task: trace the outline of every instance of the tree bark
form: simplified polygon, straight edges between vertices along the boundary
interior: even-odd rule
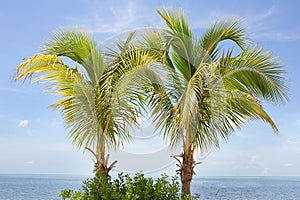
[[[105,152],[100,152],[98,153],[97,162],[95,164],[95,176],[97,177],[102,176],[106,178],[109,178],[109,172],[106,159],[105,158]]]
[[[115,161],[109,166],[108,167],[109,155],[108,153],[105,157],[105,152],[103,151],[98,151],[98,153],[96,153],[91,149],[87,147],[86,148],[87,150],[91,152],[94,156],[96,160],[95,161],[94,172],[96,177],[98,177],[102,176],[106,178],[110,178],[109,173],[112,168],[116,166],[115,165],[117,161]]]
[[[180,172],[181,181],[182,185],[182,190],[181,190],[183,195],[191,195],[190,186],[193,176],[194,161],[193,156],[193,151],[190,146],[188,149],[186,149],[182,156],[183,157],[182,166]]]
[[[108,163],[110,155],[111,154],[107,154],[105,158],[103,156],[102,159],[95,164],[95,174],[96,172],[95,176],[98,177],[101,175],[106,178],[110,179],[111,178],[109,174],[109,173],[115,166],[117,162],[117,161],[112,162],[110,165]]]
[[[98,177],[103,176],[105,178],[109,178],[109,172],[107,168],[103,163],[97,162],[95,165],[95,176]]]

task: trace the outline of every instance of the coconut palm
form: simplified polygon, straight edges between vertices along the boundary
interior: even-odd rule
[[[116,68],[104,62],[104,55],[94,39],[82,31],[73,31],[61,31],[56,33],[45,45],[41,54],[37,54],[26,58],[25,62],[19,65],[17,71],[16,80],[24,79],[30,79],[34,82],[42,82],[46,83],[47,88],[52,93],[60,95],[62,98],[50,106],[54,109],[60,109],[64,118],[65,126],[72,141],[75,147],[90,151],[95,157],[95,168],[96,176],[102,174],[107,177],[109,172],[117,161],[108,166],[109,154],[105,154],[111,149],[116,149],[125,142],[129,141],[131,137],[128,131],[128,127],[132,125],[137,125],[136,118],[139,110],[134,107],[134,102],[125,100],[127,98],[126,94],[118,94],[117,84],[117,80],[121,75],[119,72],[116,79],[113,75]],[[67,58],[73,60],[74,66],[69,66],[64,62]]]
[[[269,102],[274,104],[281,103],[287,100],[287,89],[286,82],[283,76],[285,72],[284,67],[280,65],[275,57],[268,51],[264,51],[260,46],[250,45],[249,41],[245,36],[245,30],[238,19],[229,19],[219,20],[207,29],[201,37],[194,35],[189,27],[182,11],[158,9],[158,12],[166,24],[168,28],[161,31],[154,31],[145,36],[142,47],[147,49],[154,60],[163,64],[168,75],[164,79],[164,84],[152,84],[149,90],[151,94],[149,100],[156,126],[162,130],[164,138],[170,140],[170,147],[183,146],[182,153],[174,157],[178,162],[179,169],[177,171],[180,176],[182,184],[182,194],[190,194],[190,184],[193,177],[195,165],[199,164],[193,159],[196,151],[204,152],[211,148],[218,147],[220,139],[227,140],[228,136],[236,129],[244,125],[248,120],[261,119],[268,123],[274,131],[278,133],[278,128],[262,106],[261,101]],[[219,45],[224,41],[232,41],[224,46]],[[238,50],[234,50],[233,46],[237,46]],[[223,48],[229,45],[233,48]]]

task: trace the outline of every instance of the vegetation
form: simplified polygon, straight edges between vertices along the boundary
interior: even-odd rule
[[[113,75],[114,69],[104,62],[104,55],[94,39],[83,32],[79,31],[62,31],[55,34],[45,45],[41,54],[37,54],[26,58],[25,62],[18,66],[16,80],[24,79],[30,79],[34,76],[33,82],[44,82],[52,94],[59,94],[62,98],[51,106],[54,109],[61,109],[64,119],[66,128],[69,130],[69,136],[77,148],[82,148],[91,152],[95,157],[95,174],[102,173],[107,177],[109,172],[117,161],[108,166],[109,155],[105,153],[112,148],[114,149],[131,139],[127,127],[133,125],[137,125],[137,117],[138,109],[134,109],[133,102],[130,103],[125,100],[130,93],[121,94],[123,98],[119,98],[116,91],[118,91]],[[75,65],[71,67],[63,62],[65,58],[71,59]]]
[[[131,177],[127,175],[121,173],[114,181],[110,181],[106,178],[102,176],[97,177],[84,181],[84,185],[83,185],[81,190],[75,192],[72,190],[65,190],[61,191],[60,195],[62,199],[81,200],[101,200],[105,199],[114,200],[176,200],[180,199],[180,185],[175,175],[169,182],[167,174],[162,174],[162,176],[155,181],[151,178],[146,178],[142,173],[138,173]],[[192,199],[196,199],[199,197],[196,195],[192,197],[187,195],[187,198]]]
[[[278,132],[276,125],[264,109],[261,102],[280,103],[287,101],[287,89],[286,82],[283,76],[285,67],[278,63],[277,58],[273,57],[269,51],[265,51],[260,47],[255,45],[246,39],[244,27],[240,24],[239,20],[229,19],[218,21],[208,28],[201,37],[197,37],[190,29],[182,11],[160,9],[158,12],[169,28],[161,31],[155,31],[146,35],[143,43],[143,49],[147,49],[156,61],[161,63],[168,75],[164,77],[164,83],[159,85],[155,84],[150,85],[149,101],[157,128],[161,128],[164,138],[169,139],[171,147],[182,146],[183,150],[181,154],[173,157],[178,161],[179,170],[177,171],[180,175],[183,194],[190,194],[190,184],[193,177],[195,165],[199,164],[194,159],[195,151],[206,151],[211,148],[219,147],[219,139],[227,140],[228,136],[236,129],[244,125],[248,120],[261,119],[268,123],[273,128],[274,132]],[[224,41],[231,41],[232,46],[229,50],[220,45]],[[234,45],[239,49],[234,51]]]
[[[69,135],[76,147],[89,150],[96,158],[95,167],[96,177],[85,182],[82,190],[75,192],[67,190],[61,192],[61,198],[102,199],[178,199],[178,185],[174,179],[169,184],[164,176],[155,182],[139,174],[132,178],[122,174],[112,182],[106,177],[116,162],[109,166],[107,151],[112,148],[117,148],[131,138],[128,130],[129,126],[136,125],[142,109],[150,108],[156,127],[161,130],[164,138],[170,142],[170,147],[182,146],[182,153],[173,157],[178,161],[182,199],[190,199],[190,186],[194,172],[194,168],[198,163],[193,159],[196,151],[204,152],[212,148],[218,147],[221,139],[225,140],[237,129],[245,125],[247,121],[260,119],[268,123],[276,134],[278,128],[263,107],[262,102],[277,104],[287,101],[287,85],[284,77],[285,69],[271,53],[256,45],[246,37],[245,29],[237,19],[218,20],[199,37],[192,32],[182,11],[158,9],[158,13],[167,25],[166,29],[149,31],[141,37],[136,37],[135,32],[131,33],[125,42],[115,42],[116,50],[111,50],[104,54],[91,37],[82,32],[76,31],[59,32],[46,44],[42,53],[30,57],[18,67],[16,80],[31,78],[36,74],[33,80],[45,82],[51,92],[60,94],[62,98],[51,107],[61,109]],[[63,62],[63,56],[74,61],[74,66],[70,67]]]

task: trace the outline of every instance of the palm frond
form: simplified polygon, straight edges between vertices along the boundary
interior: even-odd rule
[[[277,132],[278,134],[278,129],[276,125],[269,115],[265,111],[260,103],[255,97],[248,94],[244,94],[239,92],[233,92],[229,94],[229,98],[227,98],[227,115],[226,120],[228,120],[228,122],[236,127],[239,127],[244,126],[246,121],[251,120],[255,120],[259,119],[263,120],[269,124],[276,134]]]
[[[70,31],[61,30],[53,34],[52,38],[45,43],[42,51],[46,54],[52,55],[65,56],[78,63],[83,64],[84,62],[90,54],[91,50],[91,47],[95,45],[95,41],[92,40],[87,34],[82,31],[76,31],[78,30]]]
[[[285,67],[279,64],[276,58],[272,57],[271,52],[266,51],[264,52],[262,48],[257,46],[251,47],[245,47],[245,50],[239,55],[235,58],[231,58],[231,52],[221,58],[221,63],[223,70],[222,74],[223,80],[225,87],[232,90],[235,89],[248,93],[255,95],[257,98],[261,98],[269,102],[276,103],[284,102],[288,100],[287,92],[287,88],[286,81],[283,75],[286,73],[284,69]]]
[[[170,66],[174,65],[183,75],[187,81],[189,80],[196,69],[197,65],[194,61],[192,55],[194,50],[195,42],[193,40],[193,36],[188,26],[187,20],[185,18],[182,10],[177,11],[171,10],[158,9],[160,10],[157,10],[159,14],[163,19],[170,30],[163,30],[161,34],[165,43],[164,47],[166,50],[164,51],[168,54],[170,62],[169,63]]]
[[[98,81],[104,71],[103,56],[100,48],[98,48],[95,40],[84,32],[77,30],[72,31],[59,31],[54,34],[52,38],[45,43],[43,49],[43,53],[49,55],[55,55],[68,57],[76,63],[78,63],[82,65],[84,72],[88,77],[94,84]]]
[[[64,64],[59,56],[53,55],[36,54],[30,57],[27,57],[26,61],[20,64],[17,69],[16,77],[16,81],[22,79],[26,80],[31,78],[32,82],[37,82],[41,81],[47,83],[47,89],[52,93],[57,93],[63,96],[68,97],[72,95],[72,87],[70,87],[74,82],[74,78],[77,77],[81,79],[83,78],[81,74],[75,69],[71,68]],[[39,73],[39,76],[35,76],[33,75]]]
[[[241,25],[241,21],[238,19],[231,19],[227,18],[222,20],[217,21],[211,26],[207,29],[203,35],[200,40],[200,43],[205,52],[205,56],[203,58],[203,62],[208,62],[209,60],[216,61],[218,58],[218,54],[220,53],[220,49],[218,47],[221,41],[230,40],[237,44],[237,45],[242,48],[248,43],[245,32],[245,28]]]
[[[184,15],[182,10],[177,11],[173,9],[165,10],[167,9],[157,9],[158,14],[160,15],[166,24],[169,28],[171,30],[175,33],[184,34],[186,38],[187,37],[192,37],[192,33],[190,29],[189,28],[188,23]]]

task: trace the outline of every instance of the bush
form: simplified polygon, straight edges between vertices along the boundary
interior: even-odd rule
[[[155,181],[151,178],[145,178],[143,173],[138,173],[131,177],[127,174],[120,173],[116,179],[112,181],[106,178],[102,177],[97,177],[84,181],[83,184],[84,184],[80,190],[75,192],[69,189],[61,191],[59,195],[63,200],[67,199],[74,200],[180,200],[180,185],[178,181],[177,182],[178,176],[173,176],[169,182],[167,174],[162,174],[160,178]],[[198,199],[200,195],[196,195],[192,196],[186,196],[183,198],[189,200],[192,199]]]
[[[64,190],[60,192],[61,199],[80,200],[142,200],[178,200],[180,196],[179,192],[180,186],[176,176],[172,177],[171,181],[166,180],[169,178],[166,174],[164,174],[154,182],[152,178],[146,178],[142,173],[138,173],[131,177],[126,174],[120,173],[116,179],[110,182],[107,178],[101,177],[96,177],[92,179],[89,179],[83,182],[84,184],[80,190],[76,192],[72,190]]]

